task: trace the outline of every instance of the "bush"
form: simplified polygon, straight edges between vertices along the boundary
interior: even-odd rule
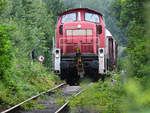
[[[12,55],[13,56],[12,54],[11,47],[11,40],[10,42],[9,37],[10,35],[8,31],[12,30],[10,28],[12,27],[6,26],[0,26],[0,77],[1,79],[4,78],[5,74],[6,76],[6,72],[11,66]]]
[[[58,76],[54,75],[49,72],[47,72],[47,69],[38,62],[31,63],[30,61],[22,59],[14,59],[13,63],[12,61],[12,66],[7,74],[7,75],[5,78],[5,82],[1,82],[0,80],[0,105],[2,106],[7,105],[7,107],[12,106],[21,102],[30,97],[35,95],[39,93],[47,90],[53,87],[61,82]],[[34,106],[35,105],[34,103],[31,107],[31,103],[29,103],[22,107],[25,108],[30,108]]]
[[[120,81],[120,77],[116,76],[117,81],[115,85],[113,85],[110,81],[110,79],[106,80],[103,84],[102,81],[100,81],[97,83],[92,84],[88,89],[88,90],[84,92],[80,95],[78,97],[72,98],[70,103],[72,108],[72,109],[79,108],[85,109],[92,113],[94,112],[98,112],[109,113],[107,112],[114,113],[120,113],[120,107],[119,107],[122,100],[120,99],[121,95],[123,95],[123,89]]]

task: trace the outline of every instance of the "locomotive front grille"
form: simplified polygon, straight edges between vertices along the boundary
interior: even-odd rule
[[[92,35],[92,30],[90,29],[82,29],[78,30],[66,30],[66,35],[69,36],[79,36]]]

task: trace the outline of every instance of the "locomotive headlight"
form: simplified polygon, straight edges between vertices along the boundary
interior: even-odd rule
[[[79,23],[77,26],[77,28],[81,28],[82,27]]]
[[[103,58],[105,56],[102,54],[100,54],[100,57]]]
[[[100,48],[99,53],[100,58],[103,58],[104,56],[104,51],[105,50],[101,49]]]
[[[56,54],[56,58],[59,58],[59,54]]]

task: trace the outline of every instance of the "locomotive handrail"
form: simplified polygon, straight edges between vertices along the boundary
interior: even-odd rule
[[[65,45],[65,46],[78,45],[78,43],[66,44],[67,43],[63,44],[65,43],[61,44],[61,40],[72,39],[84,39],[82,38],[87,39],[98,39],[98,37],[62,37],[64,38],[60,38],[59,41],[59,47]],[[95,45],[92,43],[79,43],[82,45]],[[96,45],[100,46],[101,45],[97,42],[96,41]]]
[[[92,51],[95,53],[96,53],[96,48],[99,48],[100,46],[100,42],[98,41],[100,41],[98,37],[61,37],[63,38],[59,38],[59,48],[62,48],[62,46],[64,51],[66,54],[66,47],[71,46],[80,46],[78,47],[82,48],[82,46],[87,46],[92,45],[92,49],[93,47]],[[72,40],[69,44],[67,41],[67,40]],[[89,41],[89,39],[93,39],[91,40],[90,41],[90,42],[87,42],[87,40]],[[75,43],[74,40],[76,39],[77,39]],[[83,41],[85,41],[86,39],[86,42]]]
[[[64,45],[67,46],[77,45],[77,43],[75,44],[76,43],[72,44],[61,44],[62,47]],[[93,44],[86,44],[82,43],[81,45],[95,45]],[[98,45],[100,44],[95,44]]]

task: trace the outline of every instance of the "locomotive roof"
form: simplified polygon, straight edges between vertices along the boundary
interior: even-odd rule
[[[108,29],[106,29],[106,35],[108,36],[112,36],[112,35]]]
[[[108,29],[106,29],[106,36],[108,36],[115,40],[114,38]]]
[[[78,8],[74,9],[71,9],[64,12],[59,15],[61,16],[70,12],[82,10],[88,11],[94,13],[98,14],[99,15],[104,16],[102,14],[98,12],[91,9],[85,8]]]

